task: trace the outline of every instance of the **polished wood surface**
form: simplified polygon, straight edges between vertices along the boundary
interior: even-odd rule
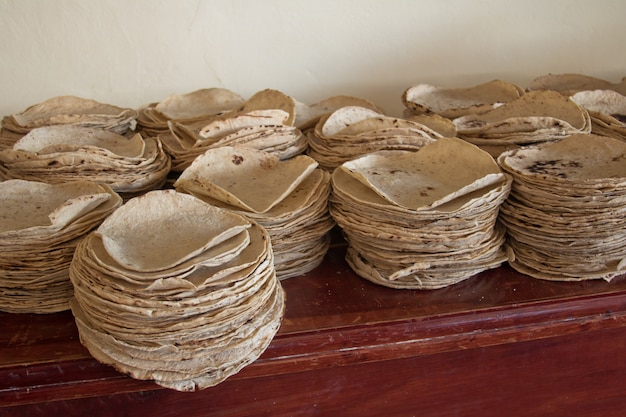
[[[343,260],[344,248],[340,245],[333,247],[320,267],[306,275],[282,281],[287,295],[287,310],[279,332],[261,358],[217,386],[193,393],[182,393],[162,388],[149,381],[137,381],[95,361],[79,341],[72,315],[68,312],[46,315],[0,314],[0,416],[124,416],[281,416],[285,415],[372,416],[545,416],[622,416],[626,405],[626,292],[626,275],[611,281],[557,282],[541,281],[520,274],[505,265],[444,289],[428,291],[396,290],[378,286],[356,276]]]

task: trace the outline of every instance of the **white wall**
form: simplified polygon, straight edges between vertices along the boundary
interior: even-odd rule
[[[131,108],[162,99],[172,93],[183,93],[206,87],[226,87],[246,97],[264,88],[276,88],[308,104],[335,94],[349,94],[371,99],[391,114],[401,114],[400,96],[406,87],[421,82],[450,86],[468,86],[499,77],[523,85],[543,73],[579,72],[615,81],[626,75],[626,0],[227,0],[0,0],[0,116],[16,112],[53,96],[70,94]]]

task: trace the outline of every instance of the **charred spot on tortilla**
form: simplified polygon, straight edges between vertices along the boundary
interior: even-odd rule
[[[244,160],[244,158],[240,155],[233,155],[232,162],[232,163],[236,165],[240,165]]]
[[[539,161],[532,165],[528,167],[529,171],[534,173],[541,174],[546,174],[555,175],[561,178],[566,178],[568,174],[561,172],[555,172],[559,167],[572,168],[581,168],[582,164],[578,161],[551,160],[547,161]]]

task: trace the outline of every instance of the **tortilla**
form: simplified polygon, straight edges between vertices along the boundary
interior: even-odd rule
[[[555,183],[565,183],[578,188],[587,185],[592,186],[596,183],[605,188],[607,183],[614,182],[618,184],[626,177],[626,142],[611,138],[595,135],[580,134],[571,136],[560,141],[542,146],[531,147],[508,153],[502,156],[499,160],[501,167],[516,175],[531,178],[545,179]]]
[[[298,156],[286,161],[281,161],[275,156],[270,153],[244,147],[220,147],[207,151],[196,159],[181,175],[175,183],[175,187],[181,187],[191,190],[200,190],[216,199],[246,210],[257,213],[265,213],[281,201],[295,189],[318,164],[312,159],[306,156]]]
[[[358,106],[346,106],[338,109],[333,112],[328,114],[320,119],[318,123],[319,129],[315,127],[319,137],[331,137],[350,125],[363,120],[382,115],[377,111],[369,108]]]
[[[234,108],[242,104],[245,100],[238,94],[226,88],[208,88],[200,89],[184,94],[173,94],[167,97],[155,105],[154,109],[163,115],[169,120],[174,120],[178,121],[187,120],[193,120],[211,115],[216,115]]]
[[[106,130],[71,126],[53,126],[33,129],[13,145],[14,150],[43,154],[55,152],[64,152],[92,147],[106,149],[119,156],[133,158],[141,157],[144,153],[145,143],[141,135],[136,134],[128,138]]]
[[[199,133],[199,136],[204,139],[211,139],[224,136],[235,132],[241,129],[254,126],[277,125],[284,124],[289,117],[289,113],[279,109],[263,109],[247,112],[249,113],[238,114],[231,117],[221,119],[217,119],[202,128]]]
[[[118,263],[133,271],[158,271],[173,267],[196,255],[201,253],[240,233],[250,226],[249,222],[240,216],[225,212],[210,206],[191,196],[177,193],[173,190],[162,190],[150,192],[130,200],[108,217],[97,230],[109,255]],[[182,242],[172,246],[172,242]]]
[[[300,129],[304,131],[315,126],[315,125],[323,115],[333,112],[343,107],[354,106],[362,107],[371,109],[380,114],[384,114],[383,110],[369,100],[353,96],[339,95],[329,97],[316,103],[309,105],[296,101],[296,116],[295,125]]]
[[[406,89],[402,96],[403,104],[414,114],[434,113],[452,119],[471,114],[480,114],[494,109],[505,103],[515,100],[522,96],[524,92],[522,88],[514,84],[500,80],[493,80],[488,82],[465,88],[450,88],[426,84],[418,84]]]
[[[396,205],[416,210],[436,207],[473,190],[480,189],[503,180],[503,175],[492,157],[471,144],[455,138],[443,138],[425,146],[416,152],[370,154],[355,160],[347,162],[340,167],[349,172],[384,198]]]

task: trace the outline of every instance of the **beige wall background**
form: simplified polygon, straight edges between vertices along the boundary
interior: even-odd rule
[[[524,85],[536,76],[548,73],[578,72],[618,82],[626,73],[626,1],[618,0],[245,0],[0,0],[0,115],[20,112],[30,105],[58,95],[75,95],[111,104],[135,108],[171,95],[208,87],[226,87],[246,97],[265,88],[278,89],[302,102],[313,103],[331,95],[348,94],[370,99],[393,115],[402,113],[401,94],[408,86],[422,82],[447,86],[468,86],[498,78]]]

